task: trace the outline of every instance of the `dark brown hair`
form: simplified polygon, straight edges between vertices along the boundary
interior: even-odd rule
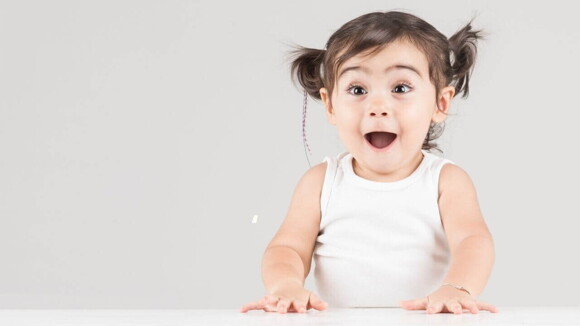
[[[428,61],[430,81],[434,84],[437,98],[441,89],[446,86],[451,85],[455,86],[455,96],[463,91],[463,98],[467,97],[469,93],[469,80],[472,73],[477,51],[476,44],[477,40],[483,38],[481,30],[472,30],[471,25],[473,19],[451,37],[449,39],[430,24],[414,15],[398,11],[374,12],[365,14],[346,23],[332,35],[327,42],[326,49],[315,49],[298,46],[289,53],[293,55],[291,67],[292,81],[296,78],[306,93],[313,98],[320,100],[319,88],[326,87],[330,97],[335,86],[335,77],[344,62],[362,52],[370,50],[369,55],[381,50],[388,44],[397,40],[409,41],[424,53]],[[429,151],[434,148],[441,152],[434,140],[440,137],[444,128],[444,122],[439,124],[432,123],[421,148]],[[303,127],[303,137],[304,131],[305,107],[304,106]]]

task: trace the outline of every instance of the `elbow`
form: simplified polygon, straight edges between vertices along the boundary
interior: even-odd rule
[[[495,244],[492,235],[473,235],[467,237],[463,239],[451,250],[452,256],[457,252],[468,250],[472,254],[485,255],[489,257],[495,262]]]

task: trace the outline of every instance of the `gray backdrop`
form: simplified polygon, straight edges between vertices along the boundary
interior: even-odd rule
[[[400,9],[419,15],[449,37],[476,13],[475,28],[484,28],[491,34],[480,46],[469,99],[455,99],[444,136],[440,140],[444,155],[466,169],[476,184],[483,213],[496,242],[496,263],[487,288],[479,299],[498,305],[580,305],[580,269],[574,248],[580,248],[578,206],[579,160],[577,152],[578,90],[580,35],[574,2],[439,1],[385,1],[151,1],[36,1],[0,1],[0,308],[236,308],[265,294],[259,269],[263,251],[282,222],[298,179],[308,168],[301,137],[302,94],[291,83],[286,53],[292,43],[322,49],[330,35],[347,21],[367,12]],[[333,126],[326,122],[321,103],[310,101],[307,129],[313,164],[343,150]],[[312,275],[305,284],[314,291]]]

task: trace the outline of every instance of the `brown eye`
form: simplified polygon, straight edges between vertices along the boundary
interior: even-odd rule
[[[405,84],[398,84],[393,90],[394,93],[406,93],[410,91],[411,89],[411,87]],[[407,89],[407,91],[404,90]]]
[[[347,89],[348,94],[349,93],[355,95],[362,95],[366,94],[366,92],[362,87],[355,85],[351,86]],[[352,91],[354,92],[351,92]]]

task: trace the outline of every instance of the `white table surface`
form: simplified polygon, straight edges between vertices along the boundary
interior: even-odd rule
[[[261,311],[252,311],[241,313],[235,309],[163,310],[23,310],[0,310],[0,325],[20,326],[43,325],[196,325],[273,325],[277,326],[292,325],[453,325],[580,325],[580,307],[498,307],[499,313],[481,311],[477,314],[467,313],[467,309],[463,314],[427,314],[423,311],[409,311],[399,308],[357,308],[345,309],[329,308],[324,311],[309,310],[306,314],[291,313],[283,314]]]

